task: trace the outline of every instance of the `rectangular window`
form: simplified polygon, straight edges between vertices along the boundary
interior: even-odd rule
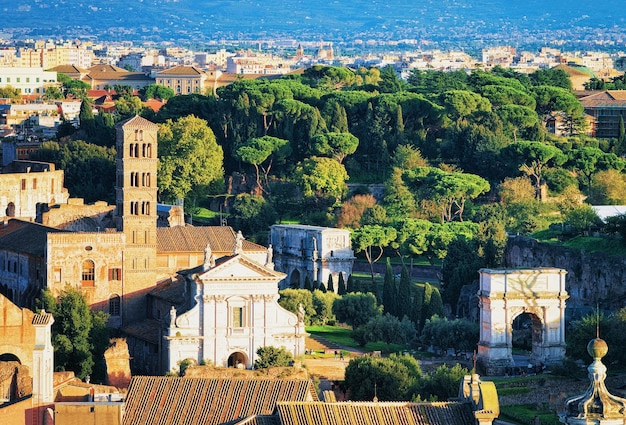
[[[52,273],[54,274],[54,278],[53,276],[55,282],[61,282],[61,267],[55,267],[53,272]]]
[[[109,268],[108,270],[109,280],[112,281],[117,281],[121,280],[121,268]]]
[[[244,307],[233,307],[232,312],[232,327],[239,328],[243,327],[244,325]]]
[[[33,179],[33,189],[36,189],[37,187],[37,179]]]
[[[29,83],[30,81],[30,77],[26,77],[26,82]]]
[[[21,190],[26,190],[26,179],[21,179]]]

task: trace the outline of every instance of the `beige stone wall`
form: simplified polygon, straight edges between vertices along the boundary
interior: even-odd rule
[[[33,349],[35,344],[36,330],[31,324],[34,316],[34,313],[27,309],[22,309],[16,306],[5,297],[0,294],[0,354],[12,354],[19,358],[20,362],[24,365],[32,365],[33,359]]]
[[[63,188],[64,172],[60,171],[34,172],[22,173],[0,174],[0,218],[10,217],[8,216],[34,221],[37,215],[37,204],[55,205],[67,202],[69,195],[66,189]]]
[[[111,296],[116,295],[123,297],[125,293],[122,270],[123,266],[125,235],[118,232],[107,233],[103,232],[88,233],[52,233],[48,234],[47,248],[48,252],[46,276],[48,286],[56,297],[67,285],[79,288],[83,291],[89,304],[96,309],[108,312],[108,301]],[[83,263],[88,260],[93,261],[94,265],[94,279],[93,284],[85,284],[82,279]],[[120,269],[119,274],[108,271],[112,269]]]
[[[80,200],[73,198],[68,200],[67,204],[61,205],[46,212],[42,216],[42,224],[52,227],[60,228],[73,231],[96,231],[99,229],[103,232],[112,222],[115,206],[108,205],[106,202],[97,202],[92,205],[84,205],[81,198]]]

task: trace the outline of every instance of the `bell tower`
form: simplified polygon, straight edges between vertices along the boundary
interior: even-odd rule
[[[158,126],[142,117],[136,116],[116,125],[116,217],[117,229],[125,234],[125,247],[123,255],[123,280],[124,294],[122,298],[122,321],[126,322],[142,315],[144,311],[143,305],[138,305],[141,295],[156,284],[156,250],[157,204],[157,138]]]

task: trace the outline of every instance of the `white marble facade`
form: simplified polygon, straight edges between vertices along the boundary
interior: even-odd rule
[[[514,319],[522,314],[528,314],[532,320],[532,350],[529,362],[536,364],[554,364],[559,362],[565,357],[565,311],[568,295],[565,284],[566,270],[553,268],[539,268],[535,269],[506,269],[502,270],[480,269],[480,288],[478,293],[480,310],[480,338],[478,346],[478,360],[486,369],[489,374],[499,374],[504,368],[514,366],[512,354],[512,326]]]
[[[284,272],[287,276],[280,284],[281,289],[292,287],[303,287],[306,277],[310,278],[311,284],[315,281],[327,284],[329,275],[333,276],[335,290],[337,290],[338,279],[339,273],[343,274],[344,282],[352,273],[352,269],[355,257],[351,247],[350,230],[344,229],[302,225],[272,225],[270,235],[271,245],[274,251],[274,260],[277,270]]]
[[[216,262],[208,251],[204,264],[186,274],[187,284],[190,290],[187,296],[196,301],[190,310],[178,314],[173,307],[170,313],[170,324],[167,330],[164,343],[168,370],[176,370],[181,360],[190,359],[199,362],[210,362],[217,366],[251,368],[256,358],[256,351],[263,346],[283,347],[296,357],[304,354],[304,344],[305,334],[303,318],[282,308],[278,303],[278,284],[286,275],[273,269],[271,249],[264,265],[235,251],[235,255],[221,258]]]

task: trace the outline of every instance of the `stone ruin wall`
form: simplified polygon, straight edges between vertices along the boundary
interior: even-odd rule
[[[626,257],[612,256],[602,253],[588,253],[583,250],[577,250],[545,243],[541,243],[531,238],[518,236],[509,238],[504,255],[502,267],[507,268],[519,268],[552,267],[565,269],[568,273],[566,277],[566,287],[570,297],[567,301],[569,317],[579,317],[595,309],[597,304],[601,310],[615,311],[626,306]]]

